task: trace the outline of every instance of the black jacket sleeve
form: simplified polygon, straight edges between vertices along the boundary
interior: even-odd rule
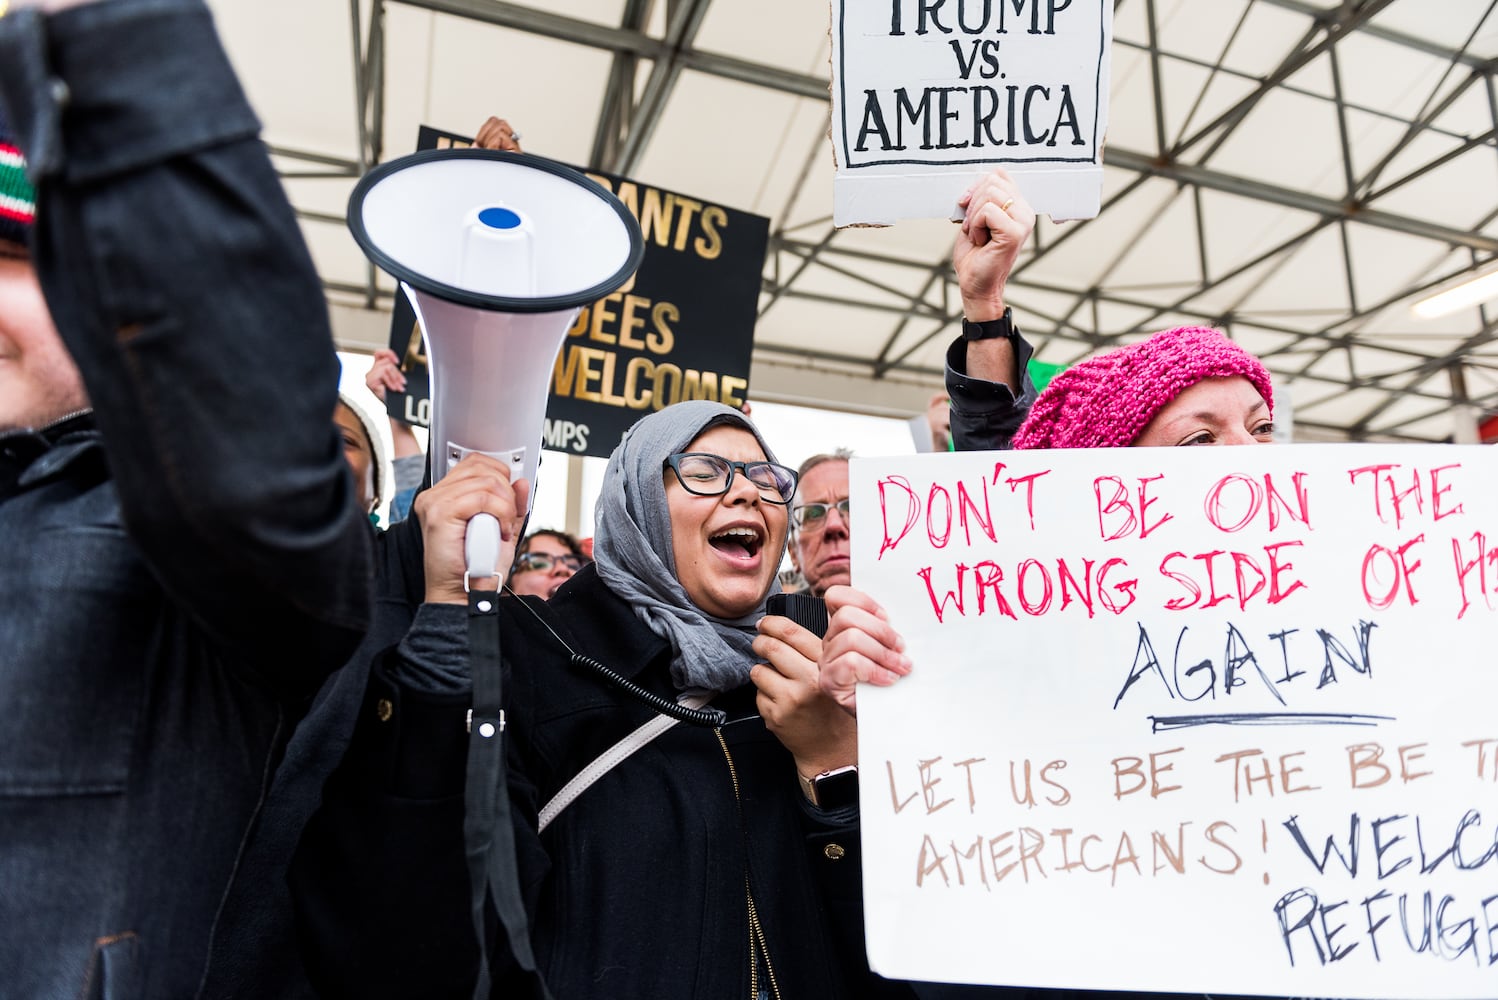
[[[479,957],[468,910],[468,878],[463,837],[467,694],[416,694],[389,680],[391,649],[374,668],[347,755],[324,789],[323,804],[306,827],[289,875],[302,961],[320,997],[465,999],[471,995]]]
[[[349,749],[324,789],[321,806],[306,827],[288,877],[296,913],[298,947],[308,977],[321,996],[400,1000],[414,996],[466,1000],[472,995],[478,967],[478,948],[470,916],[469,873],[464,840],[466,762],[468,753],[467,713],[473,699],[466,684],[468,610],[461,607],[423,604],[401,642],[377,655]],[[491,904],[487,937],[495,995],[521,999],[539,992],[535,979],[519,969],[506,947]],[[531,826],[516,822],[518,860],[524,901],[533,915],[548,863]],[[535,796],[513,740],[507,739],[509,793],[517,815],[535,816]]]
[[[38,197],[31,255],[54,321],[84,378],[131,537],[169,595],[203,627],[225,659],[292,693],[307,696],[353,651],[369,618],[370,540],[332,422],[339,375],[322,288],[248,106],[201,0],[106,0],[43,17],[34,9],[15,10],[0,20],[0,99],[29,159]]]
[[[951,409],[951,431],[956,451],[998,450],[1009,448],[1011,440],[1025,419],[1038,394],[1027,369],[1034,350],[1021,334],[1016,343],[1017,363],[1022,373],[1021,392],[1017,398],[1008,385],[974,378],[966,374],[967,342],[959,336],[948,349],[945,372],[945,383]]]

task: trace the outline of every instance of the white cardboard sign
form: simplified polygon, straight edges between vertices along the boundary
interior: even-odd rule
[[[854,583],[877,597],[907,641],[913,672],[890,688],[859,687],[861,786],[868,949],[875,969],[894,978],[1006,985],[1355,998],[1498,997],[1498,452],[1477,447],[1305,445],[1268,448],[1131,449],[950,454],[852,461]]]
[[[1096,216],[1100,205],[1103,145],[1106,129],[1113,0],[832,0],[832,134],[837,162],[834,196],[834,225],[889,224],[901,218],[953,217],[959,196],[975,180],[999,164],[1015,175],[1032,207],[1058,221]]]

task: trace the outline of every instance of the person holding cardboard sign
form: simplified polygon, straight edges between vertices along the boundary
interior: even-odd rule
[[[1230,445],[1272,443],[1273,394],[1270,375],[1261,362],[1215,329],[1185,327],[1159,332],[1145,341],[1100,354],[1058,374],[1038,400],[1012,440],[1015,449]],[[831,620],[819,666],[821,690],[855,715],[857,683],[889,686],[912,669],[902,641],[877,603],[855,588],[839,586],[826,591]]]

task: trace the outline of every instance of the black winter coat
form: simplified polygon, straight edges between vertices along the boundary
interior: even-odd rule
[[[40,10],[14,10],[0,19],[0,105],[39,182],[29,256],[61,344],[23,307],[26,263],[7,260],[0,314],[5,424],[50,421],[50,427],[0,436],[0,997],[185,998],[198,987],[205,960],[291,724],[328,674],[351,654],[369,621],[369,543],[331,418],[338,368],[319,279],[205,4],[172,2],[89,4],[43,20]],[[78,367],[94,415],[51,413],[75,393],[49,359],[63,344]]]
[[[860,864],[856,815],[821,814],[802,798],[792,758],[755,712],[753,687],[747,685],[715,700],[731,719],[721,730],[678,724],[617,766],[579,797],[541,834],[535,828],[540,807],[588,763],[653,716],[653,711],[576,665],[542,618],[575,648],[663,696],[673,697],[668,643],[648,630],[590,569],[583,570],[548,604],[532,599],[502,601],[511,796],[517,824],[518,862],[538,960],[555,997],[728,1000],[751,997],[751,895],[775,987],[757,972],[765,996],[820,998],[909,994],[869,974],[862,948]],[[351,750],[302,846],[295,879],[309,964],[329,995],[463,997],[471,988],[477,958],[467,926],[467,879],[462,848],[463,721],[468,699],[422,695],[392,684],[384,668],[375,675]],[[507,960],[491,939],[497,967],[495,995],[515,996],[517,981],[502,974]]]

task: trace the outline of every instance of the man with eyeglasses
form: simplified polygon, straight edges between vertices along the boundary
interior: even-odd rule
[[[807,583],[808,593],[821,598],[830,586],[850,584],[849,529],[849,474],[848,461],[852,453],[847,449],[838,449],[830,454],[818,454],[806,460],[798,471],[800,487],[791,513],[792,529],[791,559]]]

